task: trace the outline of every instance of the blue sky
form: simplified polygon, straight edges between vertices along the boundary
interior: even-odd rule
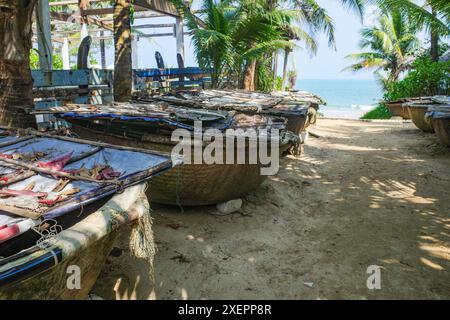
[[[328,10],[328,12],[335,22],[336,34],[337,50],[328,47],[326,38],[322,36],[318,36],[319,48],[317,55],[312,57],[306,52],[299,50],[295,51],[289,67],[292,68],[294,63],[298,73],[298,77],[302,79],[373,79],[373,74],[369,71],[365,71],[356,73],[348,72],[342,72],[340,71],[350,63],[343,58],[348,54],[353,53],[358,51],[359,31],[362,26],[360,19],[356,14],[343,7],[338,0],[317,0],[321,5]],[[156,66],[154,55],[155,51],[160,51],[164,58],[166,65],[170,67],[177,67],[175,37],[160,37],[151,39],[143,38],[138,42],[139,68],[147,68]],[[189,37],[185,37],[185,60],[187,66],[195,66],[196,63]],[[153,23],[167,23],[174,22],[174,18],[165,17],[164,18],[142,19],[136,19],[135,25]],[[170,29],[146,29],[144,33],[159,32],[170,32]],[[370,24],[370,15],[367,15],[364,22]],[[112,54],[108,54],[108,64],[112,62]],[[282,64],[280,60],[280,70]]]

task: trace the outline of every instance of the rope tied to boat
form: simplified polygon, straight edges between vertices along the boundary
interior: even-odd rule
[[[55,245],[55,236],[63,231],[63,227],[54,219],[46,219],[41,221],[38,225],[30,228],[35,232],[41,236],[36,242],[36,246],[41,249],[46,250],[51,247]]]

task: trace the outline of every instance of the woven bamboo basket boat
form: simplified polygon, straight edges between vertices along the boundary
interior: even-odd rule
[[[410,100],[404,99],[388,102],[384,102],[384,103],[389,110],[392,116],[402,117],[404,119],[411,119],[408,109],[404,104]]]
[[[207,164],[203,162],[199,164],[188,164],[184,164],[151,179],[148,184],[152,202],[171,205],[193,206],[202,205],[211,205],[237,198],[259,187],[267,176],[260,174],[263,166],[260,162],[253,164],[248,163],[242,164]],[[84,125],[79,125],[76,121],[71,120],[72,128],[75,133],[87,139],[101,141],[113,144],[149,149],[170,154],[176,142],[170,141],[170,136],[158,134],[147,134],[139,139],[126,137],[103,131],[101,126],[88,128]],[[292,138],[299,139],[295,134],[289,134],[280,139],[279,150],[276,150],[281,154],[294,144]],[[252,150],[249,146],[249,141],[246,141],[245,150],[239,149],[235,146],[234,153],[235,157],[239,151],[244,153],[247,161]],[[225,160],[227,155],[225,147],[222,155]],[[203,152],[208,144],[203,144]],[[194,153],[193,148],[191,154],[193,158]]]
[[[122,193],[114,196],[100,208],[76,224],[53,237],[48,247],[32,247],[0,261],[0,278],[3,282],[6,277],[11,283],[0,285],[0,299],[39,299],[43,300],[56,299],[85,299],[93,286],[119,233],[124,225],[131,223],[144,215],[149,215],[149,207],[147,199],[144,193],[145,183],[127,189]],[[70,273],[69,266],[78,266],[80,273],[80,288],[68,285]]]
[[[426,115],[429,106],[430,106],[434,103],[430,100],[425,99],[423,100],[419,100],[412,102],[405,103],[405,105],[408,109],[409,114],[413,123],[422,131],[427,132],[433,133],[434,129],[433,125],[431,121]]]
[[[426,115],[431,121],[436,134],[441,142],[442,143],[450,147],[450,104],[445,106],[433,106],[429,108]]]
[[[191,108],[214,110],[220,110],[235,111],[252,115],[257,114],[261,114],[285,118],[287,120],[286,129],[296,134],[300,134],[303,131],[311,124],[316,123],[316,116],[319,105],[325,103],[320,99],[312,95],[308,95],[302,98],[300,93],[296,100],[293,96],[295,93],[289,95],[275,94],[274,95],[261,93],[236,90],[207,90],[196,92],[176,91],[175,95],[151,96],[138,97],[137,100],[151,102],[158,101],[162,101],[176,105]],[[206,96],[197,96],[205,93]]]

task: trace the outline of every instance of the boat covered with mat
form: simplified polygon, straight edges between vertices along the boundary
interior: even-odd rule
[[[63,109],[53,108],[49,111],[70,123],[74,132],[84,138],[105,141],[112,144],[131,146],[170,153],[178,146],[188,144],[182,151],[184,165],[176,168],[153,179],[149,184],[150,200],[159,203],[177,205],[205,205],[214,204],[236,198],[258,187],[267,176],[261,174],[261,169],[268,165],[253,157],[261,152],[260,145],[268,141],[276,140],[276,148],[270,149],[272,144],[269,143],[268,155],[277,156],[291,148],[298,149],[301,137],[285,130],[285,119],[259,114],[250,115],[234,112],[177,108],[170,105],[170,109],[162,110],[160,103],[139,104],[120,104],[105,106],[68,105]],[[232,143],[231,147],[224,143],[216,148],[215,137],[210,136],[212,130],[213,135],[218,133],[225,140]],[[183,129],[184,138],[181,142],[179,137],[174,139],[173,135],[177,129]],[[203,155],[214,150],[214,161],[206,160]],[[236,159],[242,154],[243,162]],[[183,110],[183,117],[177,110]],[[244,142],[240,145],[237,141]]]
[[[193,108],[199,108],[211,110],[233,110],[244,113],[251,114],[262,114],[282,117],[287,119],[286,129],[294,133],[299,134],[316,121],[316,114],[320,104],[326,104],[322,99],[309,93],[300,91],[296,92],[280,93],[276,92],[271,94],[267,93],[253,92],[238,90],[205,90],[201,91],[177,91],[164,94],[138,98],[138,100],[145,101],[164,101],[175,105]]]
[[[29,131],[18,134],[1,129],[0,134],[0,299],[33,299],[84,298],[94,283],[111,248],[120,226],[139,219],[148,219],[149,211],[147,200],[143,195],[146,181],[173,167],[172,159],[159,153],[133,148],[117,146]],[[69,273],[67,268],[74,265],[79,268],[82,284],[80,288],[68,288],[66,282]]]
[[[439,104],[441,105],[433,106],[429,107],[427,112],[426,117],[431,120],[434,130],[440,141],[445,145],[450,146],[450,104]]]
[[[420,129],[425,132],[433,133],[435,131],[432,122],[430,118],[426,116],[428,108],[435,106],[441,105],[446,102],[444,101],[446,97],[442,96],[435,96],[431,97],[422,97],[410,102],[404,104],[407,108],[413,123]]]

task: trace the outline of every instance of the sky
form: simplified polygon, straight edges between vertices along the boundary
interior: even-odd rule
[[[362,71],[357,73],[341,71],[351,63],[344,58],[346,55],[360,51],[358,47],[359,35],[359,31],[362,27],[361,20],[359,16],[355,13],[342,6],[338,0],[318,0],[319,4],[325,8],[333,19],[335,24],[335,34],[337,49],[329,48],[325,36],[318,36],[318,40],[319,48],[316,56],[311,56],[306,52],[300,49],[295,50],[292,56],[289,66],[290,69],[295,66],[299,79],[373,79],[373,74],[369,71]],[[154,57],[155,51],[161,51],[167,67],[177,67],[176,56],[176,45],[174,37],[170,37],[144,38],[140,38],[138,45],[138,68],[147,68],[156,67],[156,62]],[[189,36],[185,36],[185,66],[197,66]],[[175,19],[168,17],[163,18],[141,19],[136,19],[135,25],[153,23],[173,23]],[[145,29],[145,33],[160,32],[171,32],[171,29]],[[373,19],[368,8],[369,15],[367,13],[364,19],[365,24],[373,23]],[[111,64],[113,59],[112,47],[108,49],[107,64]],[[279,68],[281,73],[282,63],[280,59]]]

